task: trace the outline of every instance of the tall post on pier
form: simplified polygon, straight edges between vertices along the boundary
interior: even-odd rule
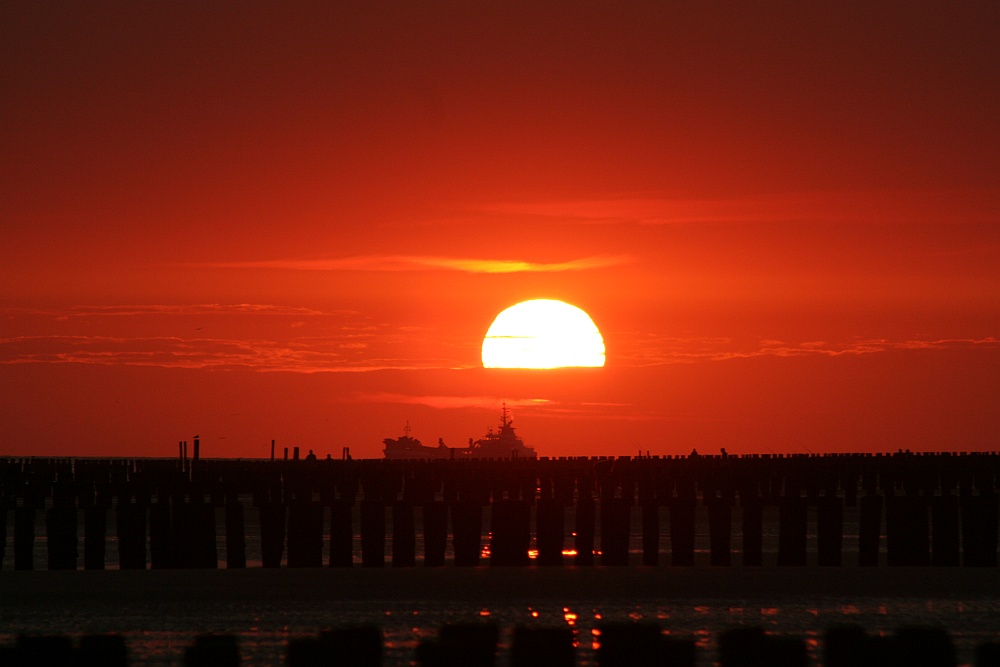
[[[564,524],[564,501],[556,498],[544,498],[538,500],[536,504],[536,541],[538,549],[538,566],[563,566]]]
[[[424,565],[430,567],[439,567],[444,565],[447,540],[448,508],[444,501],[432,501],[424,504],[422,508],[422,516],[424,543]]]
[[[408,500],[393,502],[392,507],[392,567],[413,567],[416,563],[416,538],[414,508],[413,502]]]
[[[877,566],[879,562],[879,547],[881,531],[883,507],[883,496],[870,494],[860,498],[859,509],[859,566]]]
[[[630,520],[631,498],[621,498],[605,497],[600,500],[601,558],[601,565],[620,566],[628,566],[628,544],[631,531]]]
[[[581,566],[589,566],[594,564],[595,528],[596,508],[594,500],[589,492],[582,493],[577,500],[574,526],[575,538],[575,548],[577,552],[575,559],[575,564]]]
[[[480,557],[482,530],[482,506],[478,500],[459,500],[451,503],[452,530],[455,566],[478,566]]]
[[[227,569],[246,569],[246,548],[245,515],[243,504],[236,499],[232,499],[225,503],[225,528],[226,562]]]
[[[366,499],[360,502],[360,531],[363,567],[385,567],[385,504],[380,500]]]
[[[730,566],[732,562],[731,536],[732,530],[732,512],[731,501],[725,498],[710,498],[705,500],[707,506],[709,523],[710,561],[711,566]]]
[[[817,562],[819,566],[841,566],[842,559],[844,501],[839,497],[831,495],[822,497],[817,499],[817,549],[818,553]]]
[[[17,507],[14,513],[14,570],[30,570],[34,568],[33,561],[35,538],[35,529],[36,511],[34,507]]]
[[[807,500],[796,495],[782,498],[779,504],[779,540],[777,562],[778,566],[805,566],[807,562]]]
[[[197,462],[200,458],[200,437],[196,435],[193,440],[193,461]]]
[[[763,566],[763,501],[758,497],[745,497],[741,494],[740,500],[742,513],[741,523],[742,541],[742,566]]]
[[[696,499],[692,497],[675,497],[670,499],[669,506],[671,553],[671,565],[676,566],[694,566],[695,520]]]
[[[331,567],[352,567],[354,550],[353,503],[352,501],[341,498],[332,501],[330,505],[331,522],[330,527],[330,546],[329,563]]]

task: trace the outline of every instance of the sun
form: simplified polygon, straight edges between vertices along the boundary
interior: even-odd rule
[[[536,299],[519,303],[504,310],[495,319],[487,332],[482,344],[482,361],[485,368],[523,368],[546,369],[565,367],[603,367],[605,363],[605,346],[601,333],[588,314],[580,308],[558,300]]]

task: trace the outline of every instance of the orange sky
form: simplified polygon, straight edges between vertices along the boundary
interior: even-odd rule
[[[271,443],[372,458],[408,421],[424,443],[461,444],[495,424],[505,399],[526,442],[544,455],[714,453],[1000,449],[1000,59],[997,3],[767,3],[766,7],[663,3],[412,3],[208,5],[198,3],[0,4],[0,215],[4,253],[0,306],[0,455],[174,455],[177,441],[199,434],[208,456],[266,456]],[[528,298],[559,298],[587,310],[606,337],[605,369],[510,371],[481,369],[478,350],[495,314]]]

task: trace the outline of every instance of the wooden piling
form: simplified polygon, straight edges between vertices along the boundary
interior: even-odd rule
[[[675,497],[670,500],[669,511],[671,551],[671,566],[694,566],[695,531],[695,519],[696,499],[692,497]]]
[[[918,496],[894,496],[886,499],[886,542],[887,562],[888,566],[925,566],[930,564],[929,516],[929,504],[927,498]]]
[[[962,555],[963,566],[984,567],[997,567],[998,527],[998,496],[994,492],[981,492],[981,495],[961,497]]]
[[[649,498],[641,502],[642,548],[642,565],[647,566],[655,566],[659,564],[659,553],[660,531],[659,518],[660,501],[655,498]]]
[[[601,557],[601,565],[608,566],[628,566],[628,551],[631,528],[630,524],[631,502],[630,498],[617,498],[609,497],[600,499]]]
[[[393,567],[413,567],[416,563],[416,538],[414,508],[412,501],[405,500],[392,503],[392,553],[391,558]]]
[[[34,570],[34,552],[36,511],[34,507],[17,507],[14,513],[14,538],[13,545],[15,570]]]
[[[178,547],[173,540],[173,525],[171,505],[169,502],[158,502],[149,506],[149,541],[150,563],[151,569],[166,569],[178,567],[176,551]]]
[[[448,506],[444,501],[434,501],[423,504],[422,513],[424,544],[424,566],[439,567],[445,565],[445,555],[447,542]]]
[[[564,501],[556,498],[551,499],[539,499],[536,504],[536,542],[538,549],[538,555],[537,564],[541,566],[563,566],[564,526]]]
[[[959,566],[961,562],[960,535],[959,527],[960,525],[959,498],[953,495],[946,495],[931,498],[931,566]]]
[[[594,564],[595,529],[596,508],[595,501],[588,493],[579,497],[576,504],[574,525],[576,554],[574,563],[579,566],[590,566]]]
[[[146,507],[141,505],[125,504],[119,503],[116,508],[116,530],[118,542],[119,560],[119,567],[123,570],[145,570],[147,565],[146,556]]]
[[[860,498],[859,509],[859,566],[877,566],[879,562],[879,555],[883,508],[883,497],[879,495],[867,495]]]
[[[318,568],[322,566],[323,530],[324,507],[319,502],[298,502],[289,504],[288,511],[287,546],[288,550],[287,559],[288,568],[298,568],[307,567]]]
[[[330,507],[330,543],[329,566],[334,567],[353,567],[354,551],[353,504],[350,500],[339,499],[331,502]]]
[[[575,663],[574,635],[572,628],[541,628],[515,627],[512,634],[510,658],[510,667],[574,667]]]
[[[731,502],[724,498],[710,498],[705,501],[708,510],[710,550],[710,565],[715,566],[730,566],[732,562],[731,535]]]
[[[385,544],[386,540],[385,519],[385,504],[380,500],[363,499],[360,504],[360,532],[363,567],[385,567]]]
[[[280,568],[285,547],[286,529],[286,508],[283,503],[275,502],[268,502],[258,507],[261,539],[262,567],[267,568]]]
[[[805,566],[807,562],[807,499],[795,496],[782,498],[779,502],[779,539],[777,561],[778,566]]]
[[[225,504],[225,528],[226,562],[227,569],[246,569],[246,546],[245,513],[243,504],[236,500],[231,500]]]
[[[763,504],[760,498],[754,497],[746,497],[741,496],[741,504],[742,514],[741,521],[742,543],[742,566],[763,566]]]
[[[496,500],[491,505],[490,538],[490,566],[525,566],[530,563],[528,553],[531,539],[530,528],[530,504],[525,500]]]
[[[480,557],[482,532],[482,505],[477,500],[459,500],[451,503],[452,531],[455,566],[478,566]]]
[[[844,500],[836,496],[825,496],[817,499],[817,565],[822,566],[840,566],[842,562],[843,528],[844,522]]]
[[[97,506],[92,506],[84,510],[84,570],[105,570],[106,546],[107,512],[105,508]]]
[[[78,555],[77,518],[77,511],[75,505],[53,507],[46,511],[46,523],[48,566],[48,570],[75,570],[77,566]]]

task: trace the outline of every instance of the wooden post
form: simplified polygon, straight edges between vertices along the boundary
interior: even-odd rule
[[[363,499],[360,505],[360,531],[363,567],[385,567],[385,504],[379,500]]]
[[[731,535],[731,504],[729,500],[724,498],[711,498],[706,500],[709,520],[710,556],[710,565],[715,566],[730,566],[732,562]]]
[[[331,567],[352,567],[354,554],[353,504],[350,500],[338,499],[332,501],[330,505],[331,515],[329,563]]]
[[[146,569],[146,508],[141,505],[122,504],[120,501],[116,508],[117,519],[116,523],[119,555],[119,568],[124,570],[129,569]]]
[[[642,562],[644,566],[656,566],[659,562],[659,544],[660,540],[659,511],[659,501],[655,498],[649,498],[641,501],[642,541]]]
[[[260,524],[261,542],[262,566],[266,568],[280,568],[285,545],[286,529],[286,508],[284,504],[279,502],[268,502],[258,507]]]
[[[671,549],[671,566],[694,566],[695,518],[696,499],[692,497],[675,497],[670,500],[669,509]]]
[[[177,545],[174,544],[173,535],[171,504],[167,502],[158,502],[149,506],[149,540],[150,562],[151,569],[165,569],[178,567],[177,558]]]
[[[54,507],[47,510],[46,517],[48,564],[48,570],[75,570],[77,566],[78,554],[77,521],[77,511],[75,505]]]
[[[406,500],[393,502],[392,507],[392,567],[413,567],[416,563],[416,538],[414,509],[413,502]]]
[[[593,498],[587,493],[577,498],[574,527],[575,536],[575,548],[577,552],[574,563],[579,566],[589,566],[594,564],[594,539],[596,507]]]
[[[34,507],[17,507],[14,514],[14,541],[13,545],[14,555],[14,570],[30,570],[34,569],[35,520],[36,516],[36,511]]]
[[[510,667],[574,667],[575,663],[574,634],[573,629],[568,627],[552,628],[540,628],[516,627],[513,632],[510,651]]]
[[[946,495],[931,498],[931,566],[959,566],[961,562],[960,553],[960,537],[959,528],[960,524],[959,501],[958,497],[953,495]]]
[[[490,564],[494,566],[524,566],[529,564],[528,551],[530,544],[530,504],[524,500],[497,500],[491,504],[491,533]]]
[[[246,569],[246,547],[245,514],[243,505],[237,500],[231,500],[225,504],[225,536],[227,569]]]
[[[600,500],[601,554],[601,565],[609,566],[628,566],[630,527],[631,499],[606,497]]]
[[[807,526],[807,508],[806,499],[799,497],[785,497],[780,500],[779,507],[779,540],[777,562],[778,566],[805,566],[807,562],[806,544]]]
[[[997,557],[998,535],[998,496],[994,492],[982,492],[980,496],[966,496],[961,498],[962,549],[962,562],[963,566],[988,567],[996,567],[998,563]]]
[[[451,503],[453,546],[456,566],[475,566],[479,564],[482,533],[482,505],[476,500],[459,500]]]
[[[891,566],[927,566],[930,562],[929,521],[929,504],[927,498],[916,496],[894,496],[886,499],[886,536],[887,564]]]
[[[877,566],[879,562],[879,546],[881,531],[883,507],[883,497],[879,495],[867,495],[860,498],[859,513],[859,566]]]
[[[763,566],[763,501],[757,497],[745,497],[741,495],[742,517],[741,521],[742,537],[742,566]]]
[[[423,504],[422,514],[424,541],[424,566],[437,567],[444,565],[447,540],[448,510],[447,504],[442,501],[434,501]]]
[[[844,500],[835,496],[825,496],[817,499],[817,549],[818,553],[817,562],[819,566],[840,566],[842,561]]]
[[[287,542],[288,549],[287,564],[289,568],[298,568],[307,567],[318,568],[322,566],[323,528],[324,508],[319,502],[298,502],[289,504],[288,511],[288,529]]]
[[[105,570],[107,512],[105,508],[95,505],[84,510],[84,570]]]
[[[539,499],[536,504],[536,541],[538,549],[538,555],[537,564],[541,566],[563,566],[564,526],[564,501],[556,498],[551,499]]]

